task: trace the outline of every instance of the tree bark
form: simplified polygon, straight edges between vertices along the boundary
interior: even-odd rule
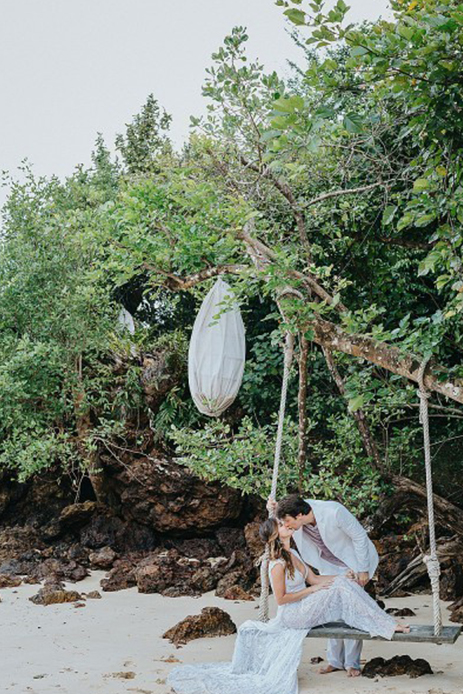
[[[417,383],[420,364],[420,358],[410,354],[402,354],[398,348],[362,335],[348,333],[340,327],[331,322],[319,318],[315,318],[307,323],[306,329],[312,328],[314,332],[313,339],[319,345],[333,351],[338,351],[358,358],[362,358],[393,373],[397,374]],[[445,374],[445,369],[434,362],[430,362],[424,378],[424,383],[427,389],[437,392],[458,402],[463,403],[463,381],[459,380],[453,383],[442,379]]]

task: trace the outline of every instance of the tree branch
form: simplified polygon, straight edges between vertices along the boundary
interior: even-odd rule
[[[387,185],[388,184],[382,181],[378,181],[378,182],[364,186],[356,187],[358,188],[343,189],[335,191],[330,191],[322,194],[303,204],[303,208],[308,207],[323,201],[330,198],[340,196],[368,191],[378,187]]]
[[[165,276],[164,286],[173,291],[188,290],[197,284],[222,274],[240,274],[245,271],[250,269],[250,266],[243,264],[230,264],[207,268],[184,278],[174,274],[163,271],[147,263],[142,264],[143,269],[150,270]]]

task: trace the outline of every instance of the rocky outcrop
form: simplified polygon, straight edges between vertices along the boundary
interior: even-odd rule
[[[174,644],[178,647],[192,640],[199,638],[223,636],[234,634],[237,630],[235,625],[228,614],[224,611],[216,607],[204,607],[199,615],[189,616],[163,634],[163,638],[169,639]]]
[[[243,502],[240,493],[217,483],[205,483],[183,466],[165,458],[153,450],[149,454],[131,458],[128,466],[118,466],[112,462],[106,465],[106,487],[118,514],[127,521],[134,521],[141,526],[146,526],[158,533],[181,537],[200,536],[220,527],[238,521],[243,509]]]

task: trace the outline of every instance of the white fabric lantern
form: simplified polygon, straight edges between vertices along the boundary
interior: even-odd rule
[[[229,407],[236,398],[242,381],[245,359],[245,330],[238,305],[234,302],[228,307],[220,302],[229,301],[233,294],[231,287],[220,277],[204,299],[195,321],[190,342],[188,363],[189,369],[189,385],[192,397],[199,411],[209,416],[217,417]]]

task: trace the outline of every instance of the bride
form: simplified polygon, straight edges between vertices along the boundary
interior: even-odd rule
[[[291,547],[292,529],[287,528],[281,521],[269,519],[260,526],[260,537],[269,546],[271,560],[269,565],[270,581],[278,607],[276,617],[267,623],[251,620],[244,622],[239,629],[232,662],[186,665],[175,668],[169,675],[167,682],[177,694],[297,694],[298,688],[297,671],[301,657],[303,640],[312,627],[331,622],[342,621],[350,626],[390,640],[395,632],[408,632],[410,627],[400,625],[377,605],[375,601],[355,582],[353,571],[339,576],[317,576],[301,559],[296,550]]]

